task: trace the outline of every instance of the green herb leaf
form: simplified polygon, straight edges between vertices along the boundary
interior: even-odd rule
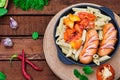
[[[78,78],[80,79],[78,80],[88,80],[88,79],[84,74],[80,74],[80,72],[76,69],[74,69],[74,75]]]
[[[83,66],[83,70],[85,74],[91,74],[95,71],[89,66],[85,66],[84,68]]]
[[[6,80],[6,75],[4,73],[0,72],[0,80]]]
[[[38,9],[42,10],[44,7],[44,0],[39,0],[39,5],[40,5]]]
[[[16,7],[19,7],[23,10],[27,10],[31,8],[32,8],[36,10],[42,10],[46,4],[47,6],[48,4],[48,0],[13,0],[14,3]]]
[[[16,7],[20,7],[21,6],[17,4],[20,3],[20,0],[13,0],[14,3]]]
[[[26,0],[25,9],[26,10],[28,10],[31,6],[31,0]]]
[[[32,39],[36,40],[37,39],[39,38],[39,33],[37,32],[33,32],[32,35]]]
[[[48,5],[49,1],[48,0],[44,0],[44,5]]]
[[[8,10],[4,8],[0,8],[0,16],[2,16],[6,14],[7,14]]]
[[[77,69],[74,69],[74,75],[78,78],[80,78],[81,74],[80,73]]]
[[[88,78],[83,74],[82,74],[79,79],[80,80],[88,80]]]

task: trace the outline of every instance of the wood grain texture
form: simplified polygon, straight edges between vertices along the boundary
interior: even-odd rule
[[[21,50],[24,49],[25,51],[26,57],[31,60],[31,59],[34,60],[32,59],[36,60],[39,59],[40,60],[44,60],[45,58],[44,59],[43,49],[42,44],[43,46],[43,38],[39,38],[38,40],[34,40],[30,37],[21,37],[17,38],[16,36],[16,38],[14,37],[10,39],[14,40],[13,41],[14,45],[12,48],[8,48],[4,47],[2,43],[0,43],[0,60],[9,60],[10,57],[14,54],[21,54]],[[4,39],[3,37],[2,40]]]
[[[61,0],[63,1],[59,0],[49,0],[49,5],[44,7],[45,8],[41,11],[37,10],[36,12],[36,10],[32,10],[32,9],[28,11],[23,11],[19,8],[16,8],[14,4],[13,5],[13,0],[9,0],[10,2],[8,7],[9,11],[8,15],[25,15],[23,14],[31,15],[29,14],[34,15],[39,15],[43,14],[46,15],[44,14],[49,15],[53,15],[60,11],[62,9],[74,4],[79,3],[93,3],[101,5],[109,8],[113,10],[115,13],[120,14],[120,10],[119,6],[120,4],[120,0],[114,0],[116,1],[112,0]]]
[[[38,35],[44,35],[45,30],[49,22],[53,16],[5,16],[1,18],[0,19],[0,35],[4,35],[2,36],[8,35],[6,36],[15,35],[13,36],[18,35],[30,35],[35,31],[36,31],[40,34]],[[10,27],[10,23],[9,25],[10,22],[10,19],[8,18],[13,17],[18,23],[18,27],[20,27],[16,30],[12,30]]]
[[[41,61],[37,60],[39,61],[31,61],[39,67],[43,68],[43,71],[37,71],[32,68],[32,67],[27,64],[26,65],[26,71],[32,76],[33,80],[61,80],[55,76],[54,73],[52,73],[50,69],[47,65],[45,61]],[[21,69],[21,61],[16,61],[12,62],[12,67],[8,61],[3,61],[1,62],[0,60],[0,71],[1,71],[6,74],[7,78],[6,80],[26,80],[22,74]]]

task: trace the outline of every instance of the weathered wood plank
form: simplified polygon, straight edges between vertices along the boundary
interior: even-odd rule
[[[28,11],[24,11],[18,8],[16,8],[12,1],[14,0],[8,0],[10,1],[9,4],[8,8],[9,12],[8,14],[11,15],[11,14],[15,15],[19,15],[17,14],[21,15],[28,14],[32,14],[33,16],[33,14],[37,15],[44,14],[54,15],[55,14],[62,9],[69,6],[73,4],[82,3],[93,3],[101,5],[107,7],[111,9],[118,14],[120,14],[120,10],[119,6],[120,4],[120,0],[114,0],[116,1],[112,0],[68,0],[70,1],[66,0],[61,0],[63,1],[59,0],[49,0],[49,5],[44,7],[45,8],[41,11],[37,10],[32,10],[32,9]]]
[[[26,57],[31,60],[37,60],[35,59],[40,60],[44,60],[45,58],[43,52],[44,54],[43,49],[43,38],[39,38],[38,40],[34,40],[30,38],[32,37],[28,37],[16,38],[12,37],[14,38],[10,38],[13,40],[14,46],[12,48],[8,48],[4,47],[2,43],[0,45],[0,60],[9,60],[11,56],[11,55],[16,54],[21,54],[21,51],[23,48],[26,54]],[[2,40],[4,39],[3,37]]]
[[[45,30],[49,22],[53,16],[5,16],[1,18],[0,19],[0,35],[8,35],[6,36],[13,35],[30,35],[35,31],[39,32],[40,35],[44,35]],[[13,30],[11,29],[9,24],[10,20],[8,19],[11,17],[13,17],[18,23],[19,28],[17,30]]]
[[[61,80],[56,76],[54,75],[48,66],[45,61],[31,61],[34,63],[39,67],[43,68],[43,71],[36,71],[27,64],[25,65],[27,65],[26,70],[31,76],[32,76],[33,80]],[[1,62],[0,60],[0,71],[1,71],[6,74],[7,78],[6,80],[26,80],[22,74],[21,69],[21,61],[13,61],[12,63],[12,67],[8,61],[3,61]]]

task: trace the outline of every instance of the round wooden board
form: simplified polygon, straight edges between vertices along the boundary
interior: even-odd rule
[[[69,7],[62,10],[54,16],[50,22],[49,23],[46,30],[44,37],[43,47],[44,49],[44,54],[47,62],[52,71],[61,79],[64,80],[79,80],[74,76],[73,71],[74,69],[78,69],[81,73],[83,73],[82,68],[81,66],[75,65],[67,65],[62,63],[59,59],[57,55],[57,51],[55,45],[53,35],[53,33],[55,22],[63,12],[69,8],[75,6],[73,5]],[[120,53],[119,55],[120,48],[119,48],[115,55],[111,58],[113,59],[110,59],[107,63],[111,64],[115,70],[115,80],[119,77],[120,77],[120,63],[119,59],[120,57]],[[98,66],[94,67],[93,68],[95,72],[93,74],[89,75],[87,75],[89,79],[90,80],[96,80],[96,71],[97,67]],[[119,26],[120,26],[120,20],[119,16],[114,13]],[[93,4],[89,3],[81,3],[83,4],[79,3],[81,4],[75,4],[78,5],[86,5],[84,4],[94,5],[99,7],[100,5]]]

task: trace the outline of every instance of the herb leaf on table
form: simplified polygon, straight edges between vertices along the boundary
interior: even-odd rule
[[[85,76],[85,75],[80,73],[77,69],[74,69],[74,75],[78,78],[80,79],[78,80],[88,80],[87,76]]]
[[[85,74],[91,74],[95,71],[89,66],[85,66],[84,68],[83,66],[83,70]]]
[[[14,3],[16,7],[19,7],[23,10],[29,10],[31,8],[37,10],[41,10],[45,7],[44,6],[48,5],[48,0],[13,0]]]
[[[4,8],[0,8],[0,17],[6,14],[7,14],[8,10]]]
[[[0,80],[6,80],[6,75],[2,72],[0,72]]]
[[[76,69],[74,69],[74,74],[78,79],[81,75],[80,72]]]

